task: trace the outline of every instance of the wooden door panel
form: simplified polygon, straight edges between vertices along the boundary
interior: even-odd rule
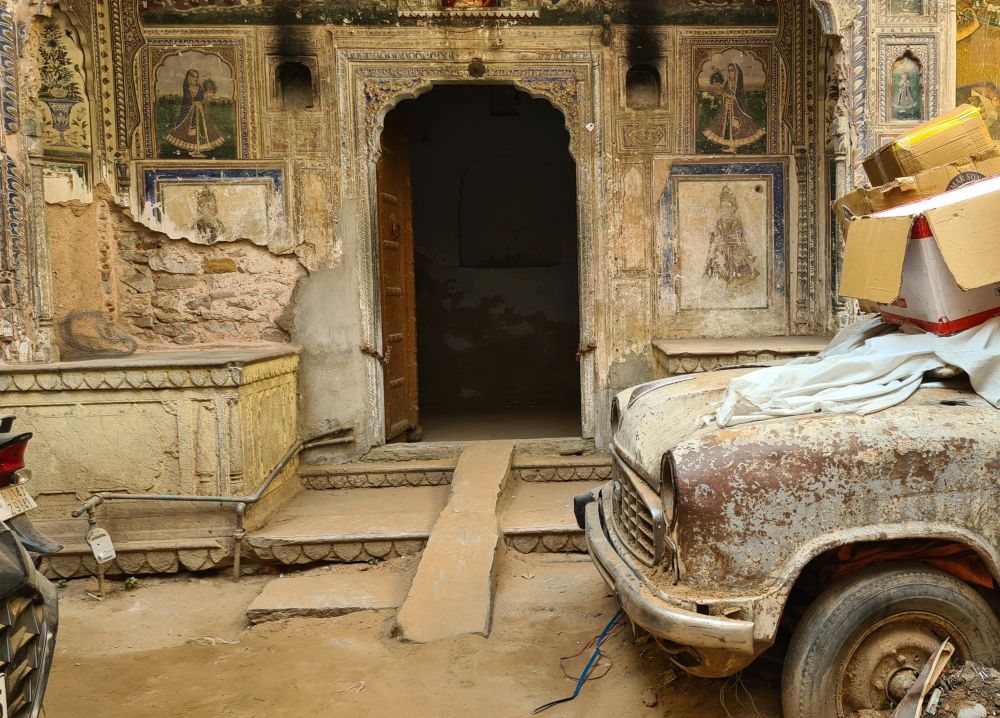
[[[382,137],[382,154],[377,168],[379,252],[383,365],[385,405],[386,440],[392,440],[417,425],[419,420],[416,375],[416,333],[414,284],[412,216],[409,158],[405,125],[399,112],[391,112],[387,118]]]

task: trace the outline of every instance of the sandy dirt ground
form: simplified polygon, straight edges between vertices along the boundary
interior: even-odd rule
[[[97,580],[77,579],[61,587],[61,623],[56,658],[46,700],[46,718],[68,718],[82,715],[109,718],[177,716],[271,718],[335,717],[528,716],[537,705],[572,693],[574,682],[563,676],[559,657],[576,653],[603,628],[615,611],[614,602],[585,556],[507,554],[500,569],[491,637],[468,636],[427,645],[404,644],[391,636],[394,611],[367,611],[331,618],[295,618],[249,626],[243,612],[272,576],[249,576],[234,584],[227,575],[144,578],[131,591],[116,581],[101,602],[89,596]],[[739,680],[712,681],[673,675],[670,665],[650,642],[635,638],[626,626],[604,644],[613,662],[605,677],[587,684],[578,699],[543,713],[548,718],[595,716],[679,716],[703,718],[779,718],[778,683],[753,670]],[[370,567],[353,565],[316,568],[310,571],[413,571],[412,559]],[[581,657],[567,663],[570,672],[580,671],[587,658]]]

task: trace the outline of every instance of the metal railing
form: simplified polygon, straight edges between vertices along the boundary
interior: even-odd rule
[[[93,495],[78,508],[72,511],[71,515],[76,519],[86,512],[90,527],[97,527],[96,510],[101,504],[111,501],[165,501],[234,504],[237,525],[233,534],[233,561],[234,581],[240,578],[242,543],[246,535],[244,520],[247,507],[256,503],[266,496],[271,485],[292,459],[303,450],[332,445],[354,443],[353,429],[341,429],[298,440],[291,446],[252,494],[239,496],[235,495],[214,495],[139,494],[115,492],[99,492]],[[103,594],[104,574],[104,564],[98,563],[99,592]]]

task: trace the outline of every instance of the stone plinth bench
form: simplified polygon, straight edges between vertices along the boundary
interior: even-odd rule
[[[788,359],[817,353],[827,346],[830,337],[796,336],[778,336],[780,337],[738,338],[655,339],[652,343],[659,377],[707,371],[739,365]]]
[[[86,572],[86,562],[72,556],[85,550],[86,518],[72,519],[69,512],[96,491],[169,494],[238,495],[253,493],[297,438],[297,348],[285,344],[260,346],[147,352],[120,358],[46,364],[10,365],[0,367],[0,411],[17,414],[15,428],[35,432],[25,458],[34,475],[29,486],[40,507],[31,513],[37,525],[69,546],[63,571],[59,560],[50,561],[50,572],[62,575]],[[98,509],[99,523],[110,531],[114,541],[141,553],[145,544],[159,555],[168,554],[172,540],[188,559],[180,564],[190,568],[199,561],[190,554],[200,544],[209,563],[223,562],[229,552],[235,519],[232,505],[126,501],[107,503]],[[293,459],[273,484],[268,496],[247,511],[247,529],[258,527],[296,487],[297,462]]]

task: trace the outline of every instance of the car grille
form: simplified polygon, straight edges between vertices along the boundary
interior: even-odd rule
[[[628,549],[641,561],[652,567],[663,557],[664,535],[664,527],[659,497],[624,465],[619,458],[615,455],[613,469],[613,482],[612,505],[614,524],[619,537]]]
[[[48,629],[45,623],[44,608],[40,597],[36,598],[30,594],[21,593],[6,597],[0,605],[0,671],[5,677],[9,718],[28,718],[37,699]]]

